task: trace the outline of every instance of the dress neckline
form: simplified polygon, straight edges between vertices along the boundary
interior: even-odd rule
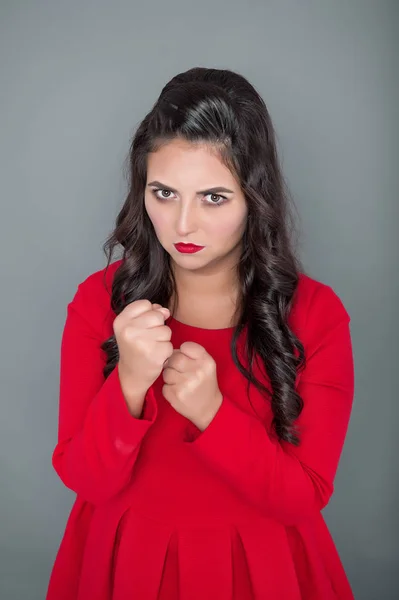
[[[183,323],[172,316],[171,316],[164,322],[168,325],[173,324],[173,328],[190,330],[194,332],[203,333],[213,334],[222,333],[226,333],[230,334],[234,331],[235,327],[233,326],[228,327],[224,328],[214,328],[216,329],[204,328],[195,326]]]

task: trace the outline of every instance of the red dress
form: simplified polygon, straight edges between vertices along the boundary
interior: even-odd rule
[[[224,401],[212,422],[202,433],[169,405],[162,395],[162,374],[147,392],[142,420],[133,418],[128,411],[120,386],[117,367],[105,381],[102,372],[106,357],[99,345],[113,333],[109,291],[119,260],[107,270],[104,286],[104,270],[92,274],[80,285],[68,307],[61,348],[59,439],[53,455],[53,466],[64,484],[77,494],[54,565],[46,600],[353,600],[351,589],[331,536],[320,512],[329,500],[350,417],[354,391],[354,372],[348,312],[331,287],[301,274],[289,322],[305,346],[307,366],[297,378],[297,389],[305,403],[298,421],[303,433],[300,447],[277,441],[271,427],[271,406],[251,384],[247,397],[247,381],[234,366],[229,347],[233,329],[206,330],[169,320],[174,348],[189,340],[203,345],[216,361],[218,382]],[[256,365],[255,374],[271,386],[262,366]],[[240,357],[245,337],[244,331],[239,344]]]

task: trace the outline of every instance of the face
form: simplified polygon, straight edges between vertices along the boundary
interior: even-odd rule
[[[239,183],[228,168],[222,162],[215,149],[203,143],[194,144],[180,139],[175,139],[161,146],[157,151],[149,154],[147,165],[147,179],[145,191],[145,208],[154,228],[159,241],[171,257],[173,265],[179,269],[197,270],[213,272],[216,267],[224,269],[237,263],[241,252],[242,238],[246,227],[247,211],[246,202]],[[194,253],[182,253],[173,245],[178,243],[193,244],[204,247],[199,251]]]

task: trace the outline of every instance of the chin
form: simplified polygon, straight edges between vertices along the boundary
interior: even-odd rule
[[[192,255],[180,255],[177,257],[171,255],[171,260],[177,264],[185,267],[183,268],[190,270],[190,268],[195,269],[206,265],[210,261],[204,262],[203,260],[199,260],[199,257],[194,258]]]

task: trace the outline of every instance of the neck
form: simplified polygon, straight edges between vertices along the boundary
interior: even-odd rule
[[[236,290],[238,283],[235,274],[228,271],[204,274],[194,271],[174,269],[173,271],[178,295],[191,296],[222,296],[230,294]]]
[[[195,324],[206,322],[208,327],[219,327],[230,326],[232,318],[234,319],[239,300],[240,288],[236,268],[221,268],[212,270],[208,269],[206,273],[198,271],[191,271],[177,268],[174,264],[173,270],[176,286],[175,294],[171,299],[170,307],[176,319],[183,322]]]

